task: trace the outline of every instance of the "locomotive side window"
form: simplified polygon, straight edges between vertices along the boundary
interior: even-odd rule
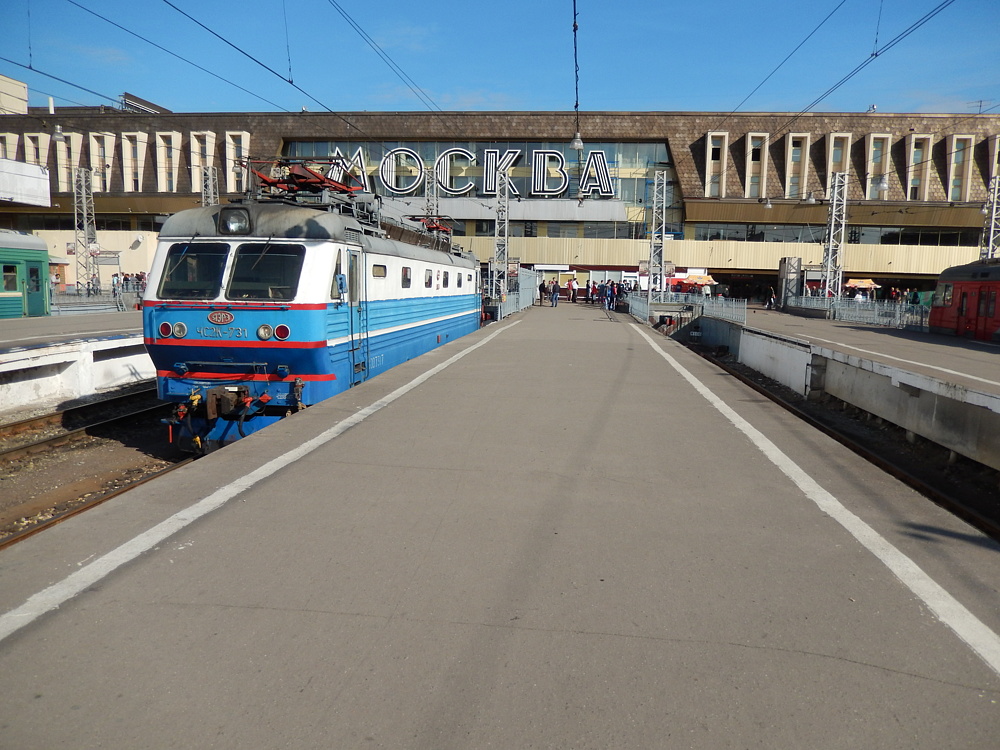
[[[410,267],[402,266],[401,284],[402,288],[410,288],[412,281],[412,270]]]
[[[230,248],[226,243],[185,243],[173,244],[167,252],[158,294],[160,299],[210,299],[218,296],[222,283],[223,272]]]
[[[3,265],[2,269],[3,277],[3,291],[10,292],[18,292],[17,275],[17,265]]]
[[[227,299],[253,299],[292,300],[296,294],[305,253],[305,246],[273,244],[269,241],[262,243],[246,243],[237,248],[233,270],[226,294]]]
[[[951,306],[953,297],[953,285],[948,283],[938,283],[932,299],[932,307],[947,307]]]
[[[349,302],[353,305],[357,304],[360,299],[360,285],[359,270],[360,260],[359,253],[349,253],[349,279],[348,283],[349,291]]]
[[[341,300],[343,296],[338,283],[338,277],[343,275],[341,257],[341,251],[338,250],[337,258],[334,270],[334,274],[331,289],[331,299],[336,300]]]
[[[462,286],[462,281],[463,277],[461,272],[457,272],[456,277],[457,287],[461,288]]]
[[[444,270],[442,281],[442,288],[447,288],[449,285],[449,272]]]
[[[425,288],[433,288],[433,272],[430,268],[425,271]]]
[[[375,278],[386,278],[387,274],[387,267],[384,265],[377,264],[372,266],[372,276]]]
[[[991,318],[995,317],[996,311],[996,301],[997,293],[995,289],[988,292],[988,302],[986,306],[986,311],[985,318]],[[987,296],[985,292],[983,297]]]

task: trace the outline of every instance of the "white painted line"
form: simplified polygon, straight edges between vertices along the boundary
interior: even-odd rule
[[[970,374],[928,364],[924,362],[919,362],[905,359],[866,349],[845,344],[839,341],[835,341],[817,337],[810,337],[811,340],[823,342],[850,349],[884,359],[890,359],[910,365],[914,365],[939,371],[948,374],[962,377],[996,386],[1000,386],[1000,382],[979,377]]]
[[[83,331],[75,332],[77,336],[84,337],[89,337],[109,335],[113,334],[117,335],[121,334],[132,335],[139,337],[143,335],[141,327],[131,326],[132,327],[108,329],[91,331]],[[8,343],[21,341],[40,340],[66,335],[62,332],[54,331],[47,333],[40,333],[33,336],[23,337],[19,338],[5,339],[0,343]],[[83,341],[90,340],[89,338],[78,338],[71,341]]]
[[[714,407],[751,440],[777,468],[783,472],[800,490],[824,512],[837,521],[867,549],[881,561],[897,578],[929,607],[939,619],[949,627],[995,672],[1000,676],[1000,637],[938,584],[915,563],[844,506],[765,436],[741,417],[706,386],[668,354],[662,350],[641,326],[633,324],[642,337]]]
[[[519,323],[516,321],[505,326],[432,368],[378,401],[343,420],[321,434],[263,465],[256,470],[211,494],[108,553],[61,581],[30,597],[24,604],[0,616],[0,642],[46,613],[57,608],[118,568],[143,554],[195,521],[217,509],[236,496],[332,440],[414,389],[432,377]]]

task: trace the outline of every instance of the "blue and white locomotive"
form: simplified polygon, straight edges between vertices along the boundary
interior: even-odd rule
[[[454,246],[440,225],[424,221],[438,231],[419,231],[379,220],[364,195],[299,164],[284,167],[284,174],[276,180],[255,172],[271,196],[183,211],[169,218],[162,227],[143,303],[144,342],[156,369],[159,398],[176,404],[170,423],[171,440],[182,449],[203,453],[223,446],[432,349],[478,329],[482,311],[479,264],[473,256]]]

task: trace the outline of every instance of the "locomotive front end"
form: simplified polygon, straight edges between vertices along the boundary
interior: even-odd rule
[[[288,211],[304,210],[252,204],[194,209],[171,217],[162,230],[144,303],[144,340],[156,370],[159,397],[176,405],[168,422],[171,441],[182,449],[202,454],[233,442],[328,396],[329,384],[336,379],[325,351],[324,291],[316,280],[330,275],[329,252],[317,252],[321,243],[298,237],[285,226],[302,216],[287,217]]]

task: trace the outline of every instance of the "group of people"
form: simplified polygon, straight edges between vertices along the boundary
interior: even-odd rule
[[[617,300],[633,291],[638,291],[638,282],[619,282],[610,280],[594,281],[580,285],[576,278],[572,278],[565,281],[566,296],[567,300],[576,304],[582,292],[584,300],[589,304],[599,304],[606,309],[614,309]],[[539,305],[544,304],[545,299],[549,301],[551,307],[556,307],[563,290],[557,277],[547,282],[542,280],[539,286]]]
[[[124,273],[119,276],[119,273],[114,273],[111,280],[112,288],[112,296],[118,296],[124,292],[135,292],[140,293],[145,290],[146,282],[146,276],[145,272],[139,272],[135,274]]]

